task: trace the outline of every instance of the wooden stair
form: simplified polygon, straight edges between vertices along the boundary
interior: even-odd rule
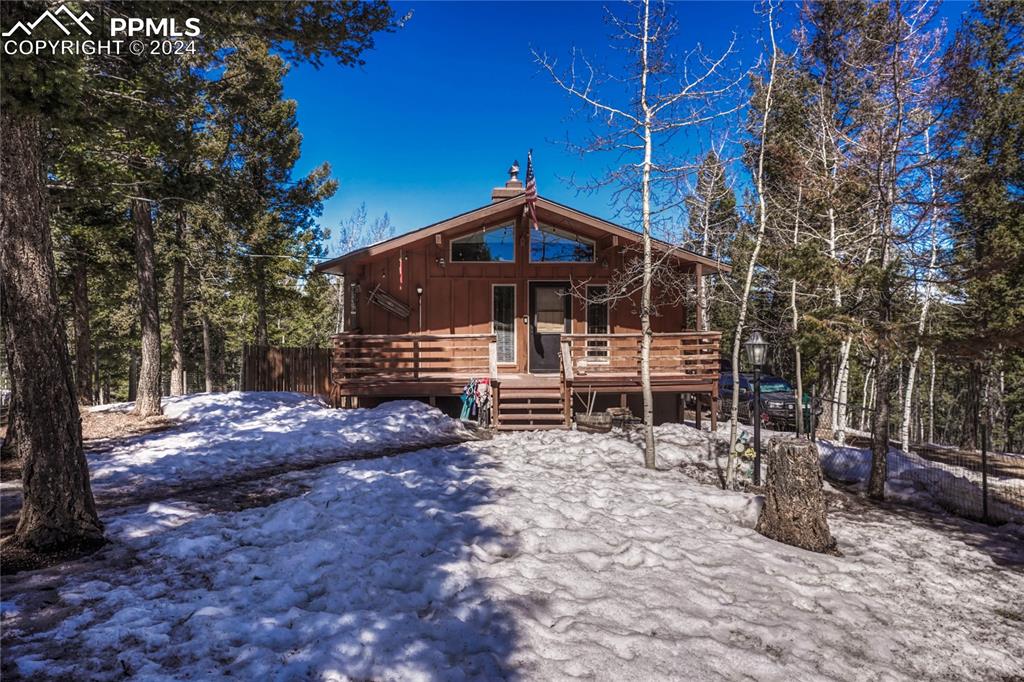
[[[556,385],[551,387],[511,388],[501,388],[496,428],[500,431],[508,431],[554,429],[566,428],[565,417],[565,405],[561,387]]]

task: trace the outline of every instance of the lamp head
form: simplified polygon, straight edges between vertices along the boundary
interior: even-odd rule
[[[754,330],[744,345],[749,363],[753,366],[760,367],[765,363],[768,348],[768,344],[758,330]]]

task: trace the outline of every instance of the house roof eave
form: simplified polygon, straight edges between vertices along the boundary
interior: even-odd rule
[[[319,264],[315,267],[316,271],[335,274],[341,274],[344,264],[383,253],[421,239],[445,232],[477,220],[485,220],[525,203],[525,195],[520,193],[514,196],[500,200],[378,243],[361,248]],[[538,197],[538,208],[630,240],[640,240],[642,234],[595,216],[543,197]],[[655,246],[660,250],[675,253],[689,261],[700,263],[712,272],[727,273],[731,271],[730,265],[654,238]]]

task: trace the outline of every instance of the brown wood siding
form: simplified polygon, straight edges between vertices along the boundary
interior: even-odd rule
[[[405,334],[409,333],[464,334],[491,333],[492,284],[516,284],[516,329],[517,371],[527,372],[528,328],[522,321],[528,310],[528,284],[532,281],[565,281],[578,284],[605,284],[622,262],[619,240],[588,226],[570,224],[563,218],[549,220],[542,214],[541,221],[595,240],[597,262],[593,264],[529,263],[530,227],[522,215],[498,216],[450,234],[425,237],[402,247],[349,265],[345,273],[349,280],[358,282],[360,289],[357,324],[351,329],[365,334]],[[505,223],[514,219],[516,226],[515,263],[450,263],[450,240],[484,227]],[[640,331],[638,297],[618,302],[609,309],[609,333],[627,333]],[[686,331],[687,315],[681,307],[661,306],[652,323],[655,333]],[[379,284],[382,290],[410,307],[409,319],[404,320],[369,302],[369,294]],[[586,334],[586,306],[584,300],[574,299],[572,305],[572,332]],[[415,292],[417,285],[424,289],[420,302]],[[399,258],[404,259],[400,277]],[[423,324],[420,329],[421,304]]]

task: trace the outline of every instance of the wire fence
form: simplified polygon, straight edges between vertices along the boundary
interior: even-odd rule
[[[912,446],[910,453],[891,446],[888,455],[888,497],[918,502],[923,493],[938,506],[955,515],[995,524],[1015,522],[1024,524],[1024,455],[1009,453],[993,453],[984,448],[980,451],[965,450],[950,446],[928,444]],[[870,442],[862,436],[854,436],[844,447],[828,441],[819,442],[826,477],[842,482],[867,482],[870,471]]]

